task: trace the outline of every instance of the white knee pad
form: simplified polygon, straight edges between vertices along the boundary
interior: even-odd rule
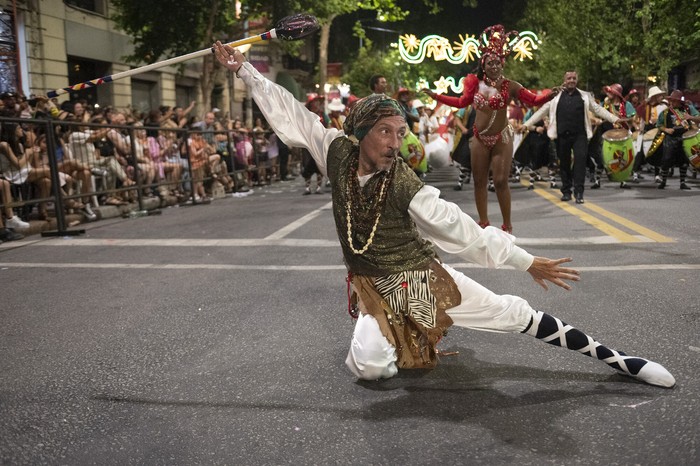
[[[393,377],[397,372],[395,349],[381,332],[378,323],[374,317],[360,313],[356,324],[347,358],[346,364],[353,374],[361,379],[370,380]]]

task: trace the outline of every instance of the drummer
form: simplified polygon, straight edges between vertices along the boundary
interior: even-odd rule
[[[556,142],[557,154],[560,161],[560,166],[562,201],[571,201],[572,189],[577,204],[584,204],[584,187],[588,149],[588,144],[593,134],[592,125],[589,112],[611,123],[621,123],[620,119],[600,106],[591,94],[577,88],[578,76],[575,70],[565,71],[563,89],[553,100],[546,103],[528,119],[522,124],[533,131],[535,123],[549,115],[548,137]],[[572,149],[574,158],[573,169],[571,163],[571,155]]]
[[[663,143],[663,156],[661,164],[661,181],[658,185],[657,189],[665,189],[669,170],[675,166],[679,168],[680,190],[691,190],[686,183],[686,177],[689,161],[683,150],[683,135],[693,123],[700,123],[700,113],[692,106],[685,107],[682,91],[674,90],[666,99],[669,106],[659,116],[657,123],[659,130],[666,133]]]
[[[643,125],[642,131],[647,131],[655,127],[660,113],[668,107],[662,102],[665,94],[665,92],[657,86],[653,86],[648,89],[647,99],[640,104],[636,109],[640,120]]]
[[[655,127],[660,113],[664,111],[667,107],[662,101],[666,93],[657,86],[653,86],[648,89],[647,99],[637,106],[636,110],[639,123],[639,131],[646,137],[653,139],[653,133],[659,130]],[[641,157],[635,158],[635,165],[633,169],[633,181],[637,181],[643,179],[639,172],[646,161],[649,154],[644,153],[645,149],[643,147],[641,151]],[[660,170],[660,165],[653,163],[655,171],[655,182],[661,183]]]
[[[636,120],[636,110],[633,104],[623,97],[623,88],[618,82],[602,88],[606,95],[603,105],[604,108],[614,115],[623,120],[628,119]],[[595,189],[600,188],[600,175],[604,165],[601,157],[596,163],[600,170],[596,174],[594,183],[590,189]],[[609,122],[603,122],[598,130],[603,134],[615,127]],[[620,188],[625,189],[631,188],[624,180],[620,184]],[[596,154],[603,155],[602,146],[600,151],[592,151]]]

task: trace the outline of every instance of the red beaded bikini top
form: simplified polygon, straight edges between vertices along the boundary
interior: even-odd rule
[[[474,96],[473,102],[476,109],[482,110],[488,106],[489,107],[494,110],[502,109],[506,107],[508,103],[509,93],[509,80],[503,79],[501,86],[500,92],[492,96],[487,100],[485,96],[479,92],[476,92]]]

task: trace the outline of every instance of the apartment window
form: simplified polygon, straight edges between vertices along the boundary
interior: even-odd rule
[[[11,12],[0,9],[0,93],[9,91],[16,92],[18,85],[17,76],[18,78],[17,57],[17,46],[14,34],[14,19]]]
[[[100,14],[105,14],[105,0],[64,0],[64,3],[71,6],[84,10],[94,12]]]
[[[110,73],[110,63],[71,56],[68,56],[68,79],[70,83],[81,83],[111,74]],[[85,99],[90,104],[108,105],[112,99],[111,86],[104,85],[88,87],[80,90],[70,91],[70,100],[73,101],[80,99]]]

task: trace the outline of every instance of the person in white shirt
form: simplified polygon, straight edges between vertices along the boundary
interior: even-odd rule
[[[327,128],[286,90],[265,78],[250,65],[239,51],[218,42],[213,46],[217,60],[244,81],[263,114],[277,135],[290,146],[306,148],[332,183],[333,213],[353,295],[348,304],[348,311],[358,317],[346,363],[356,377],[369,380],[392,377],[402,368],[432,368],[437,362],[436,344],[450,325],[494,332],[521,332],[551,344],[575,350],[603,361],[616,370],[653,385],[672,387],[676,379],[658,363],[609,349],[582,332],[545,313],[534,309],[522,298],[510,295],[498,295],[451,267],[439,262],[434,246],[468,261],[493,268],[508,266],[530,273],[536,283],[547,289],[547,281],[568,290],[572,287],[566,282],[579,280],[578,270],[563,266],[570,258],[553,259],[533,256],[514,244],[515,237],[494,227],[482,228],[456,205],[441,199],[439,191],[421,181],[398,154],[407,129],[403,112],[395,100],[381,94],[373,94],[357,102],[346,119],[343,130]]]

